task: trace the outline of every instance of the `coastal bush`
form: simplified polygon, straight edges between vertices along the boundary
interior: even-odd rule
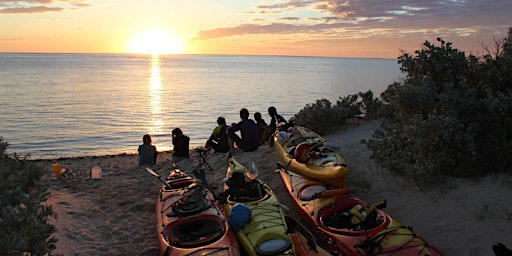
[[[382,104],[381,110],[387,110],[383,123],[368,143],[368,147],[372,152],[372,157],[381,165],[416,180],[427,180],[442,176],[469,177],[481,176],[493,172],[512,172],[509,167],[512,165],[512,43],[512,28],[503,43],[497,43],[498,48],[494,56],[490,52],[482,57],[470,55],[466,57],[465,53],[453,48],[451,43],[438,38],[439,46],[426,41],[423,49],[415,51],[415,56],[404,52],[398,58],[401,70],[406,76],[402,81],[391,84],[381,95]]]
[[[315,131],[320,134],[325,134],[328,130],[337,126],[345,124],[349,119],[360,118],[362,114],[374,116],[379,115],[380,100],[374,98],[372,91],[367,91],[369,92],[351,95],[344,97],[340,97],[334,105],[328,99],[319,99],[314,103],[308,104],[290,119],[292,123],[307,127]]]
[[[46,187],[41,183],[40,179],[44,173],[42,170],[28,160],[27,157],[21,157],[16,154],[7,154],[6,151],[9,144],[0,136],[0,251],[4,255],[50,255],[55,248],[57,240],[52,234],[55,230],[54,226],[48,223],[48,217],[54,213],[51,205],[43,205],[42,203],[46,201],[48,193]]]

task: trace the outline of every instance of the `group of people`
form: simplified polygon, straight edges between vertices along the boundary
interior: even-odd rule
[[[287,124],[288,122],[277,111],[275,107],[272,106],[268,108],[268,114],[271,118],[271,122],[267,125],[260,112],[254,112],[254,120],[249,118],[250,114],[247,108],[241,108],[239,114],[241,120],[228,126],[224,117],[217,117],[217,124],[206,143],[204,147],[213,149],[216,152],[229,153],[234,154],[235,147],[245,152],[255,151],[259,146],[265,143],[275,131],[279,125]],[[172,161],[177,162],[189,158],[189,146],[190,138],[184,134],[180,128],[176,128],[172,130],[172,140],[173,148]],[[139,155],[139,165],[152,165],[156,163],[157,155],[157,151],[156,146],[152,145],[151,136],[147,134],[143,136],[143,144],[139,145],[138,151]]]

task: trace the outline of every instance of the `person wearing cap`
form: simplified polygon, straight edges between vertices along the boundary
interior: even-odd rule
[[[229,149],[228,136],[226,130],[227,130],[226,119],[220,116],[217,120],[217,124],[218,124],[214,129],[211,135],[207,141],[205,145],[205,148],[212,148],[215,152],[219,152],[224,153],[228,152],[230,148]]]

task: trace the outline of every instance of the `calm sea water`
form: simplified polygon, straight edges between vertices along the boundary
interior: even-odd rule
[[[307,104],[324,97],[334,103],[340,97],[371,89],[377,96],[391,83],[400,79],[399,67],[396,60],[305,57],[194,55],[163,56],[157,57],[137,55],[103,54],[0,54],[0,134],[9,144],[8,153],[30,154],[32,159],[47,159],[65,157],[129,153],[135,153],[145,133],[150,133],[159,151],[172,149],[170,133],[173,128],[180,127],[191,139],[191,147],[202,146],[216,124],[216,116],[224,116],[228,123],[239,121],[238,110],[244,106],[252,113],[259,110],[266,121],[270,121],[265,109],[272,105],[286,118],[290,118]]]

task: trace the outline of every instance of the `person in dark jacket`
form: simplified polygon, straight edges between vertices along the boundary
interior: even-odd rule
[[[184,135],[181,129],[180,128],[176,128],[172,130],[172,139],[173,149],[172,160],[176,163],[182,160],[190,158],[189,157],[189,143],[190,139],[188,136]]]
[[[233,156],[234,152],[234,143],[240,149],[245,152],[255,151],[259,146],[259,132],[258,127],[253,119],[249,119],[249,111],[245,108],[240,109],[240,115],[241,121],[238,123],[233,125],[227,129],[230,148],[230,151]],[[240,131],[240,137],[236,132]]]
[[[254,119],[258,127],[260,136],[258,137],[260,137],[259,142],[260,140],[260,145],[264,144],[269,138],[270,134],[267,132],[267,128],[268,126],[264,119],[263,120],[262,116],[260,112],[255,112],[254,115]]]

